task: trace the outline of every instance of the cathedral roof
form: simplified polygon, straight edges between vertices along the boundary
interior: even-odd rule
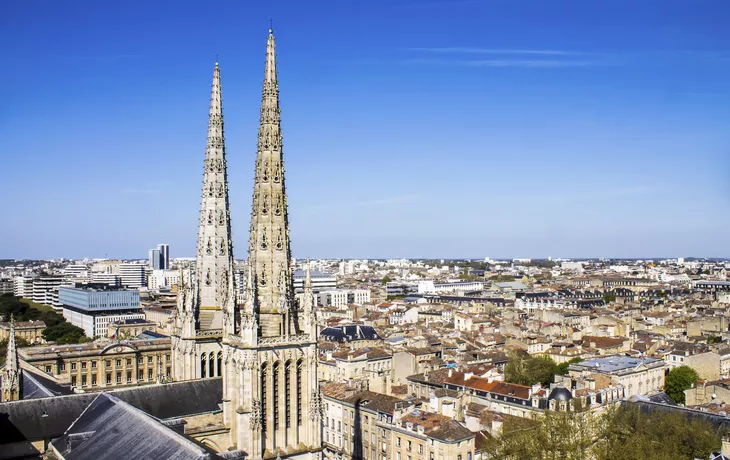
[[[217,459],[221,458],[213,451],[194,442],[187,437],[111,394],[101,393],[87,406],[83,412],[64,433],[62,436],[52,442],[52,446],[68,460],[95,460],[99,458],[111,459],[134,458],[159,458],[180,460],[207,459]]]
[[[84,410],[96,397],[99,393],[82,393],[72,395],[25,400],[0,403],[0,438],[0,452],[5,444],[59,437],[81,414]],[[218,411],[222,400],[222,389],[221,378],[213,378],[180,382],[163,385],[151,385],[113,391],[109,393],[152,416],[161,419],[167,419],[202,413]]]

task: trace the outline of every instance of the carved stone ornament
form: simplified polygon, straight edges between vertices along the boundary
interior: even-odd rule
[[[255,431],[261,427],[262,407],[261,402],[258,398],[254,398],[251,402],[250,428],[250,429]]]
[[[309,415],[311,420],[313,421],[321,419],[323,415],[323,408],[321,402],[321,398],[319,392],[315,390],[312,394],[310,401]]]

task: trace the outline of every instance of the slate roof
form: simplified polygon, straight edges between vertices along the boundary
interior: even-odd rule
[[[382,338],[373,327],[361,325],[346,325],[348,326],[329,327],[325,328],[320,334],[321,338],[328,341],[332,341],[344,343],[356,340],[381,340]]]
[[[24,368],[21,373],[22,397],[25,400],[72,394],[73,390],[68,386],[61,385],[54,381],[42,375],[30,371]]]
[[[99,393],[83,393],[70,395],[0,403],[0,452],[5,444],[59,437],[77,419],[88,405],[97,397]],[[162,385],[151,385],[112,391],[108,393],[152,416],[161,419],[175,418],[190,415],[220,410],[220,404],[222,400],[222,378],[213,378],[180,382]]]
[[[53,448],[64,456],[64,460],[129,459],[153,459],[186,460],[221,459],[212,450],[197,444],[188,438],[167,427],[142,411],[109,394],[97,394],[93,401],[61,437],[52,442]]]

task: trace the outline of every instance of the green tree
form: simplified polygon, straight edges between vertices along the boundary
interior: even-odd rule
[[[548,385],[553,382],[557,367],[556,363],[550,357],[533,357],[520,350],[511,352],[507,363],[505,367],[505,379],[507,382],[525,385],[532,385],[538,383]]]
[[[608,303],[615,302],[616,298],[616,294],[612,292],[607,292],[603,294],[603,299],[605,303]]]
[[[389,282],[393,281],[389,275],[385,275],[382,279],[382,284],[385,285]]]
[[[608,407],[602,414],[587,412],[560,412],[548,411],[534,421],[506,416],[499,436],[487,440],[481,451],[487,458],[496,459],[637,460],[653,459],[693,460],[697,458],[706,458],[720,446],[720,436],[710,424],[697,417],[692,419],[679,412],[664,411],[642,412],[636,405]]]
[[[85,336],[84,330],[67,322],[65,322],[46,328],[42,333],[45,340],[51,342],[57,342],[58,344],[79,343],[80,339]]]
[[[581,358],[577,357],[565,362],[557,365],[557,369],[556,373],[563,375],[567,375],[569,372],[569,366],[570,364],[582,362],[584,360]]]
[[[655,411],[643,414],[638,406],[611,408],[602,416],[597,436],[598,441],[594,446],[593,450],[596,460],[681,459],[692,460],[698,458],[709,458],[710,453],[720,446],[720,440],[718,434],[710,424],[699,418],[688,418],[686,414],[675,412]]]
[[[671,370],[667,375],[665,379],[665,385],[664,389],[665,393],[677,403],[680,404],[685,404],[685,399],[684,390],[691,388],[699,379],[697,372],[692,368],[686,365],[682,365]]]

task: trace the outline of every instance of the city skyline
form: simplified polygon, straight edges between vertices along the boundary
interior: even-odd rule
[[[729,229],[727,138],[721,129],[730,119],[724,82],[730,50],[717,48],[728,11],[719,2],[703,1],[704,8],[650,1],[638,6],[623,2],[600,6],[561,1],[551,8],[527,1],[514,8],[503,2],[442,2],[429,1],[345,6],[326,1],[304,12],[308,26],[284,7],[273,11],[224,4],[214,36],[206,28],[212,12],[185,6],[136,16],[134,2],[111,13],[94,7],[11,5],[10,18],[34,14],[35,24],[11,23],[0,34],[19,39],[5,57],[9,66],[23,70],[1,76],[5,88],[33,87],[32,97],[21,91],[6,93],[8,111],[0,112],[0,150],[15,153],[6,158],[7,170],[28,172],[7,177],[2,190],[6,196],[24,195],[7,203],[10,218],[0,231],[0,258],[145,257],[145,250],[158,241],[167,241],[178,256],[194,255],[196,212],[186,204],[199,199],[199,168],[206,141],[201,122],[208,101],[209,69],[219,52],[225,90],[234,253],[246,248],[255,133],[262,54],[255,39],[273,15],[282,50],[285,143],[292,228],[292,250],[295,257],[397,258],[566,257],[725,257],[724,237]],[[53,48],[45,41],[57,33]],[[557,5],[571,10],[564,16]]]

